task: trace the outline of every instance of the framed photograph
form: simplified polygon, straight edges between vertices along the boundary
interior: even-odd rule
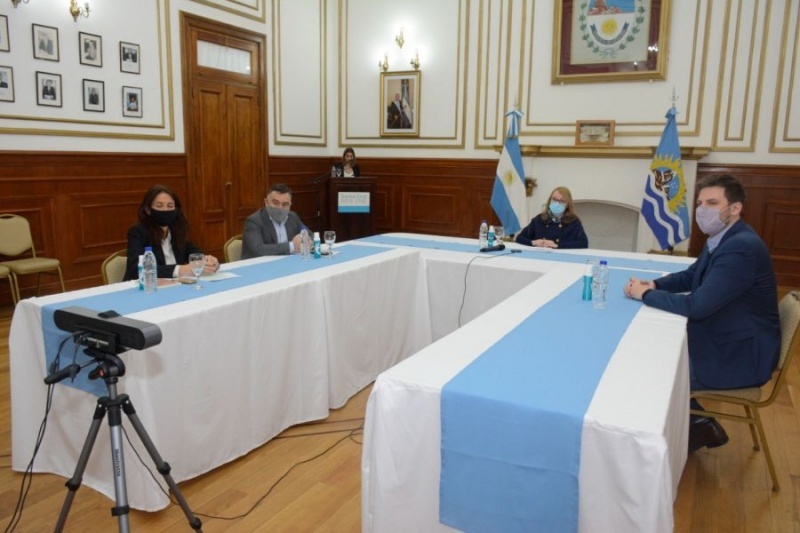
[[[128,43],[124,42],[120,42],[120,68],[121,72],[140,74],[140,46],[137,44]]]
[[[124,86],[122,89],[123,103],[123,116],[141,118],[143,115],[142,88]]]
[[[381,97],[381,108],[379,114],[381,118],[380,136],[419,136],[420,104],[420,81],[421,73],[417,71],[407,71],[405,72],[383,72],[380,77]]]
[[[613,146],[614,140],[615,121],[606,120],[608,121],[578,121],[576,124],[576,129],[575,144],[579,146]]]
[[[35,59],[40,59],[59,62],[59,52],[58,29],[54,27],[44,26],[36,24],[32,24],[33,50],[33,55]]]
[[[10,52],[10,46],[8,24],[8,19],[6,15],[0,15],[0,52]]]
[[[80,63],[86,65],[98,67],[102,67],[102,39],[100,36],[82,32],[79,32],[79,49]]]
[[[61,82],[62,78],[59,74],[40,72],[36,71],[36,78],[37,104],[43,106],[62,107],[62,89]]]
[[[9,66],[0,66],[0,101],[10,102],[14,102],[15,99],[14,94],[14,87],[13,68]]]
[[[555,11],[552,75],[552,83],[598,82],[665,79],[671,0],[573,0],[556,0]]]
[[[83,107],[84,111],[105,112],[104,82],[96,80],[83,79]]]

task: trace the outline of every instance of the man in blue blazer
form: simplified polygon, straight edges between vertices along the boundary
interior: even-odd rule
[[[776,282],[767,247],[754,230],[740,218],[746,195],[742,184],[734,177],[727,175],[713,175],[702,179],[697,186],[697,205],[695,220],[700,228],[709,238],[699,258],[688,269],[649,282],[632,278],[625,288],[625,294],[650,306],[687,317],[687,324],[692,390],[733,389],[761,385],[769,380],[779,358],[781,339]],[[715,418],[694,417],[690,426],[690,451],[706,446],[713,447],[725,444],[729,439]]]
[[[244,226],[242,248],[242,259],[271,255],[286,255],[300,251],[300,232],[304,225],[297,214],[291,211],[291,189],[286,185],[281,183],[272,185],[265,200],[265,207],[254,213],[247,218]]]

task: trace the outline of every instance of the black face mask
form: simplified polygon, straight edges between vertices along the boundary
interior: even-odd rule
[[[166,227],[170,226],[176,220],[177,216],[177,210],[171,210],[161,211],[152,209],[150,212],[149,217],[157,226]]]

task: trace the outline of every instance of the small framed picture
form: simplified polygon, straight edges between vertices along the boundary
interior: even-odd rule
[[[582,146],[613,146],[614,142],[615,121],[611,120],[604,120],[600,121],[578,121],[576,124],[576,129],[575,144]]]
[[[96,80],[83,79],[83,107],[84,111],[101,112],[105,112],[104,82]]]
[[[14,89],[13,68],[9,66],[0,66],[0,101],[10,102],[14,102]]]
[[[62,107],[62,91],[61,82],[62,78],[59,74],[40,72],[36,71],[37,104],[43,106]]]
[[[102,39],[100,36],[82,32],[79,32],[79,49],[80,63],[86,65],[98,67],[102,67]]]
[[[384,72],[380,73],[381,81],[380,111],[381,123],[380,136],[419,136],[420,108],[420,81],[421,73],[417,71],[407,71],[405,72]]]
[[[143,115],[142,88],[124,86],[122,89],[123,103],[123,116],[141,118]]]
[[[33,54],[35,59],[40,59],[59,62],[59,52],[58,29],[54,27],[44,26],[36,24],[32,24],[33,48]]]
[[[120,68],[121,72],[140,74],[140,46],[137,44],[128,43],[124,42],[120,42]]]
[[[6,15],[0,15],[0,52],[10,52],[10,46],[8,26],[8,19]]]

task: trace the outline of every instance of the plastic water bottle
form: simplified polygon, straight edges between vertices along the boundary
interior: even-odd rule
[[[484,219],[481,223],[479,230],[479,249],[482,249],[486,247],[488,242],[488,227],[487,223]]]
[[[488,229],[487,240],[488,246],[494,246],[495,242],[495,230],[493,225],[490,225]]]
[[[321,248],[320,237],[319,232],[315,231],[313,234],[313,258],[317,259],[321,258]]]
[[[593,268],[592,283],[592,301],[594,309],[604,309],[606,306],[609,275],[608,265],[606,260],[602,260]]]
[[[302,227],[300,234],[300,251],[302,260],[308,260],[310,257],[310,249],[311,245],[309,237],[308,229],[306,227]]]
[[[151,247],[145,247],[145,252],[142,263],[143,267],[144,289],[145,293],[154,293],[157,289],[157,261]]]
[[[592,289],[593,271],[594,261],[588,259],[585,269],[583,279],[583,285],[582,300],[587,301],[592,301]]]
[[[336,177],[337,172],[336,165],[333,165],[331,171],[331,177]]]
[[[138,255],[138,286],[139,290],[144,291],[144,282],[143,259],[144,255]]]

